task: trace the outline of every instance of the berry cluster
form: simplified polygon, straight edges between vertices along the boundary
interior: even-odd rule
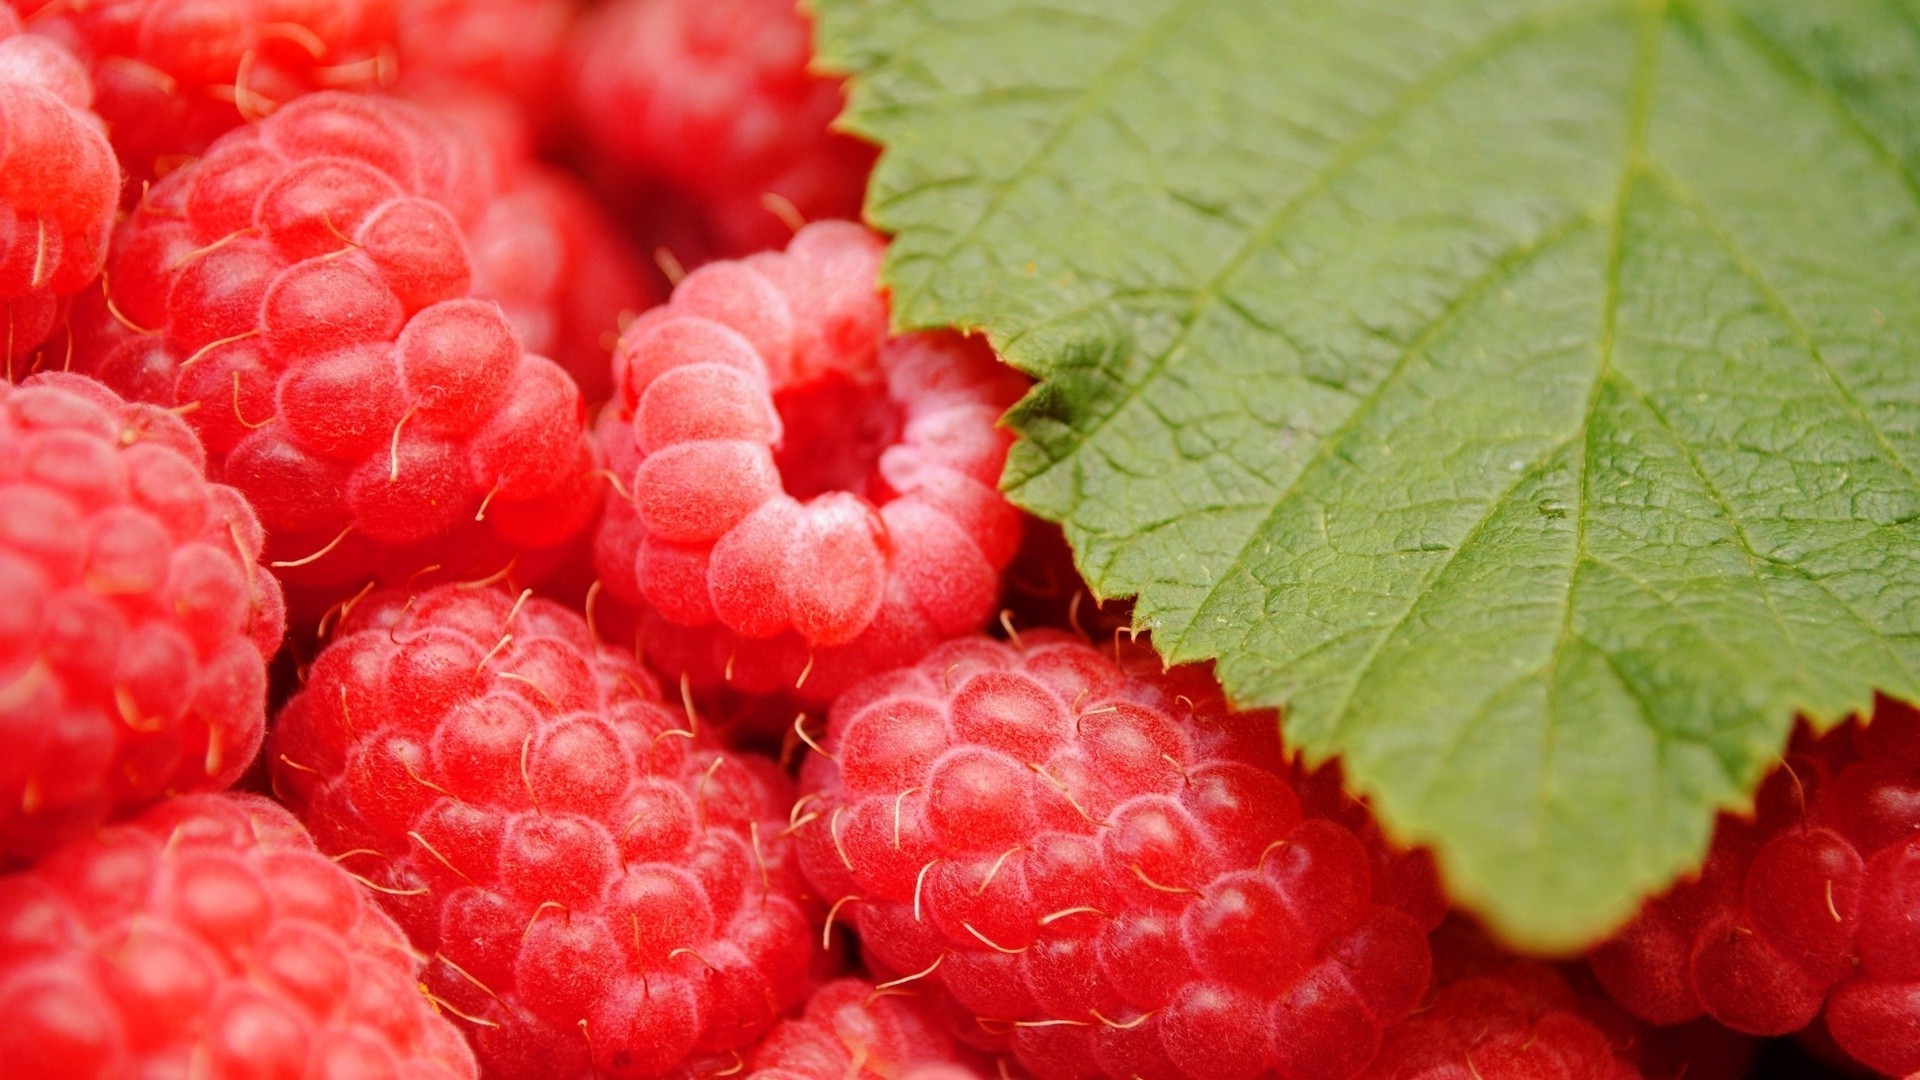
[[[979,341],[948,333],[889,337],[886,300],[875,290],[880,239],[850,223],[820,223],[802,230],[784,252],[703,266],[677,286],[670,302],[633,322],[613,357],[618,406],[603,416],[598,432],[620,486],[613,492],[596,541],[596,566],[610,594],[648,607],[642,636],[650,659],[703,685],[724,683],[752,694],[786,690],[823,702],[866,675],[915,660],[939,640],[975,628],[993,611],[1000,573],[1019,545],[1020,519],[995,488],[1010,439],[996,421],[1025,385]]]
[[[248,767],[263,737],[267,686],[265,660],[278,647],[284,623],[279,587],[255,561],[264,542],[259,524],[238,492],[203,479],[205,458],[195,437],[176,416],[151,406],[125,403],[91,379],[48,372],[17,386],[0,383],[0,672],[0,857],[39,854],[101,822],[116,808],[143,803],[173,792],[226,787]]]
[[[495,1075],[660,1076],[693,1055],[738,1052],[805,994],[812,957],[811,917],[784,834],[790,784],[768,761],[736,755],[715,745],[693,714],[664,706],[652,679],[628,657],[595,643],[585,620],[549,601],[450,585],[418,595],[374,594],[355,606],[278,721],[274,760],[276,787],[312,826],[320,844],[368,881],[429,961],[425,985],[470,1027],[481,1062]]]
[[[414,990],[419,964],[402,934],[345,872],[315,851],[304,830],[284,809],[258,796],[197,795],[178,798],[61,849],[31,870],[0,879],[0,1059],[9,1075],[24,1077],[392,1077],[407,1080],[473,1080],[478,1072],[463,1038]]]
[[[14,362],[31,354],[56,331],[63,298],[84,288],[98,276],[105,258],[120,185],[120,171],[98,118],[90,110],[94,88],[83,65],[48,37],[23,34],[14,10],[0,3],[0,307],[5,308],[0,357],[6,361],[9,378],[26,366]]]
[[[1920,715],[1885,701],[1872,722],[1799,739],[1751,819],[1725,818],[1708,865],[1591,956],[1556,964],[1509,955],[1450,907],[1432,856],[1396,845],[1331,763],[1294,761],[1273,713],[1232,709],[1208,670],[1165,667],[1137,641],[1127,605],[1092,603],[1060,531],[1025,519],[998,489],[1013,438],[999,421],[1030,386],[979,335],[891,330],[882,238],[856,220],[876,150],[833,127],[844,87],[812,67],[808,14],[783,0],[0,0],[0,299],[6,318],[0,423],[0,1073],[39,1077],[497,1080],[1741,1080],[1753,1067],[1753,1034],[1794,1034],[1818,1055],[1920,1076]]]
[[[1920,852],[1920,712],[1883,698],[1869,724],[1848,724],[1816,739],[1801,732],[1782,765],[1761,787],[1752,819],[1723,815],[1700,877],[1649,903],[1632,924],[1591,956],[1594,972],[1622,1006],[1654,1023],[1671,1024],[1706,1015],[1736,1030],[1763,1035],[1795,1033],[1822,1016],[1837,1047],[1872,1069],[1895,1076],[1920,1069]]]
[[[822,750],[803,767],[802,864],[818,892],[847,911],[875,970],[891,985],[937,985],[964,1015],[963,1036],[983,1048],[1006,1049],[1039,1078],[1163,1076],[1215,1080],[1273,1073],[1283,1077],[1353,1077],[1368,1065],[1389,1026],[1409,1013],[1427,985],[1427,926],[1377,893],[1365,844],[1333,819],[1304,816],[1270,714],[1230,712],[1204,676],[1190,670],[1162,676],[1149,656],[1114,658],[1066,635],[1036,632],[1011,645],[973,637],[935,648],[920,664],[866,684],[836,702]]]
[[[204,158],[173,172],[149,191],[116,240],[105,286],[90,306],[83,354],[90,370],[131,396],[186,408],[223,478],[246,493],[269,531],[273,561],[308,586],[404,577],[435,563],[477,575],[497,570],[515,550],[551,548],[586,528],[598,498],[578,388],[554,362],[527,352],[498,305],[471,297],[472,263],[464,233],[495,192],[494,163],[481,147],[418,107],[387,99],[327,93],[306,96],[217,143]]]

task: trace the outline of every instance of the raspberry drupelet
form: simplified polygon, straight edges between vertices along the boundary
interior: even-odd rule
[[[994,610],[1000,574],[1020,542],[1020,516],[995,488],[1011,438],[996,422],[1027,384],[981,341],[946,332],[888,336],[886,299],[875,290],[882,242],[859,225],[828,221],[805,228],[784,252],[706,266],[683,280],[668,303],[629,325],[615,353],[616,407],[602,414],[598,432],[617,483],[596,541],[595,567],[610,595],[645,605],[641,634],[647,661],[701,685],[726,684],[747,693],[791,692],[823,702],[865,675],[912,662],[938,641],[975,629]]]
[[[1407,1015],[1426,988],[1430,959],[1423,922],[1378,897],[1366,844],[1345,826],[1301,811],[1272,713],[1229,711],[1209,674],[1189,667],[1166,672],[1146,650],[1108,652],[1055,632],[1035,631],[1008,645],[978,637],[944,643],[917,665],[864,682],[834,703],[823,747],[803,765],[798,837],[803,868],[832,915],[851,920],[880,985],[943,998],[957,1035],[977,1047],[1010,1053],[1040,1080],[1094,1076],[1230,1080],[1258,1076],[1352,1078],[1372,1060],[1385,1028]]]
[[[879,990],[868,980],[848,978],[824,984],[809,997],[803,1014],[779,1022],[746,1057],[747,1080],[965,1080],[979,1075],[933,1013],[913,994]]]
[[[1835,1045],[1868,1067],[1891,1076],[1920,1071],[1920,1031],[1911,1020],[1920,1009],[1920,715],[1910,705],[1879,699],[1870,723],[1850,722],[1817,737],[1798,732],[1781,766],[1760,786],[1753,818],[1722,814],[1701,874],[1647,904],[1634,921],[1589,958],[1597,977],[1625,1008],[1655,1023],[1673,1023],[1704,1015],[1737,1030],[1766,1036],[1798,1031],[1822,1017]]]
[[[34,365],[33,353],[56,332],[65,299],[97,278],[105,258],[120,189],[120,172],[98,117],[90,111],[94,90],[84,66],[50,39],[23,33],[15,11],[0,3],[0,316],[0,358],[6,361],[9,380]],[[60,367],[63,357],[40,358],[39,366]]]
[[[370,882],[428,962],[423,982],[462,1023],[489,1075],[651,1077],[718,1057],[722,1067],[805,995],[815,954],[817,906],[805,896],[786,832],[791,785],[770,762],[720,750],[689,708],[665,706],[651,677],[626,654],[596,644],[584,619],[547,600],[448,585],[416,596],[376,592],[353,607],[278,721],[272,756],[276,788],[312,828],[321,847]]]
[[[305,831],[284,809],[259,796],[204,794],[177,798],[67,845],[30,870],[0,879],[0,1068],[20,1077],[391,1078],[395,1080],[474,1080],[478,1071],[467,1045],[416,988],[418,963],[398,929],[345,872],[317,852]]]
[[[308,95],[218,142],[206,156],[156,184],[116,237],[105,286],[76,300],[77,364],[131,396],[180,408],[205,441],[215,475],[245,492],[270,532],[269,556],[291,587],[348,593],[371,577],[397,582],[435,565],[452,577],[480,578],[512,563],[517,552],[554,549],[589,525],[600,498],[579,390],[554,362],[526,352],[499,305],[470,296],[472,263],[464,234],[496,192],[495,163],[484,147],[414,106],[391,99],[330,93]]]
[[[36,375],[17,387],[0,382],[0,856],[34,856],[106,819],[111,812],[176,792],[220,788],[233,783],[256,755],[264,733],[267,681],[265,662],[279,645],[285,618],[278,584],[256,561],[264,541],[261,528],[238,491],[203,480],[204,454],[181,419],[154,406],[126,403],[92,379],[58,372]]]
[[[368,89],[392,77],[393,0],[87,0],[12,0],[32,30],[63,42],[90,66],[96,90],[96,109],[108,124],[119,160],[134,183],[160,176],[202,152],[223,133],[267,115],[300,95],[329,88]]]
[[[594,158],[689,205],[703,228],[701,246],[724,258],[781,246],[793,230],[793,221],[857,217],[875,152],[869,144],[829,129],[842,107],[841,84],[812,72],[809,23],[791,0],[615,0],[584,17],[574,34],[573,103]],[[688,250],[676,249],[683,261],[695,261]]]

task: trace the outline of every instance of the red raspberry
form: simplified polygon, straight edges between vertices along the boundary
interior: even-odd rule
[[[804,765],[800,861],[820,896],[846,906],[881,984],[950,993],[962,1037],[988,1048],[1006,1046],[1038,1077],[1336,1078],[1355,1076],[1371,1060],[1385,1027],[1407,1014],[1426,987],[1430,961],[1425,928],[1409,914],[1373,900],[1368,851],[1351,831],[1324,817],[1306,817],[1289,781],[1273,713],[1232,713],[1208,674],[1189,667],[1166,673],[1144,649],[1116,657],[1063,635],[1040,630],[1011,645],[976,637],[940,645],[917,666],[868,681],[834,703],[823,749]]]
[[[1529,962],[1507,953],[1463,920],[1452,917],[1433,933],[1434,984],[1420,1010],[1387,1031],[1381,1054],[1365,1074],[1366,1080],[1630,1080],[1745,1080],[1756,1057],[1754,1041],[1706,1021],[1669,1028],[1648,1028],[1612,1003],[1582,968]]]
[[[376,594],[355,607],[276,723],[275,784],[314,829],[319,845],[368,878],[419,949],[432,955],[424,982],[467,1026],[482,1064],[494,1075],[651,1077],[673,1070],[691,1056],[741,1049],[805,994],[815,934],[784,831],[791,787],[770,763],[720,750],[691,716],[663,706],[653,680],[627,655],[595,644],[587,622],[549,601],[450,585],[418,595]]]
[[[492,96],[516,109],[536,130],[550,127],[563,100],[568,36],[578,7],[572,0],[396,0],[399,87],[408,95],[430,86],[437,93]]]
[[[98,276],[104,260],[120,187],[119,169],[98,118],[89,111],[94,94],[85,67],[58,45],[46,38],[22,34],[17,15],[0,3],[0,307],[4,307],[4,327],[0,327],[0,358],[8,362],[7,378],[15,375],[14,359],[30,356],[53,332],[60,318],[60,299],[80,290]]]
[[[614,493],[596,543],[596,567],[612,596],[649,607],[644,633],[648,661],[707,686],[724,682],[751,694],[790,689],[819,702],[870,673],[913,661],[939,640],[974,629],[992,611],[999,575],[1019,543],[1020,517],[994,488],[1011,438],[995,422],[1026,384],[980,341],[948,333],[887,337],[887,302],[873,290],[882,242],[859,226],[831,221],[803,229],[786,252],[704,267],[678,285],[669,304],[642,315],[621,338],[614,364],[618,409],[603,415],[598,430],[621,488]]]
[[[478,220],[495,189],[491,156],[413,105],[387,99],[330,93],[310,95],[219,141],[207,155],[157,184],[115,240],[108,292],[90,294],[76,318],[82,341],[76,361],[133,397],[181,407],[206,442],[217,475],[246,492],[271,534],[269,553],[293,584],[337,588],[377,575],[395,581],[432,564],[472,577],[497,571],[519,549],[551,549],[587,528],[599,498],[579,393],[564,371],[544,357],[527,354],[498,305],[469,297],[471,265],[463,228]]]
[[[1422,1010],[1388,1029],[1378,1057],[1363,1074],[1364,1080],[1640,1080],[1675,1076],[1643,1072],[1637,1061],[1639,1026],[1620,1016],[1607,1016],[1605,1000],[1583,999],[1559,974],[1544,964],[1517,961],[1437,986]]]
[[[204,455],[195,437],[175,415],[149,405],[129,405],[90,378],[55,372],[33,377],[18,387],[0,382],[0,702],[0,855],[34,855],[103,821],[111,811],[176,791],[218,788],[232,784],[255,756],[263,737],[266,684],[265,658],[276,650],[285,624],[279,588],[255,562],[263,542],[261,528],[237,491],[203,480]]]
[[[86,0],[11,0],[35,30],[60,40],[91,65],[97,96],[95,108],[107,122],[121,162],[133,180],[150,179],[199,154],[224,132],[265,115],[300,95],[327,87],[370,88],[390,75],[394,0]]]
[[[841,82],[812,73],[810,28],[792,0],[616,0],[584,18],[575,34],[574,103],[595,156],[685,197],[699,207],[719,255],[730,256],[780,246],[793,230],[792,220],[857,217],[875,151],[862,141],[828,130],[843,105]]]
[[[1753,819],[1723,814],[1701,874],[1649,903],[1619,935],[1591,955],[1592,967],[1612,995],[1627,1009],[1655,1023],[1673,1023],[1705,1014],[1734,1029],[1764,1036],[1798,1031],[1821,1015],[1838,1046],[1872,1069],[1897,1076],[1920,1068],[1920,926],[1920,712],[1882,698],[1869,725],[1852,722],[1817,738],[1798,733],[1781,768],[1762,783]]]
[[[554,358],[573,378],[588,402],[604,402],[613,391],[608,356],[620,321],[659,302],[652,280],[623,240],[616,225],[575,179],[558,170],[532,164],[520,170],[501,196],[492,201],[471,236],[475,293],[499,301],[529,351]]]
[[[316,852],[304,829],[283,809],[258,796],[183,796],[70,844],[27,872],[0,879],[0,1054],[9,1075],[27,1077],[394,1078],[398,1080],[453,1080],[478,1075],[460,1035],[415,989],[417,963],[395,925],[361,894],[349,875]]]
[[[779,1022],[748,1056],[746,1080],[952,1080],[978,1075],[961,1061],[961,1052],[935,1016],[913,995],[877,990],[868,980],[842,979],[820,986],[808,1000],[803,1015]]]

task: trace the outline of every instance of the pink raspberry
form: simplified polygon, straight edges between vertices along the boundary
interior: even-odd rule
[[[608,358],[620,321],[660,302],[651,279],[620,235],[616,225],[575,178],[556,169],[530,163],[518,171],[503,193],[492,201],[471,235],[475,294],[499,301],[529,351],[554,358],[569,373],[589,402],[604,402],[613,392]]]
[[[436,565],[452,576],[478,577],[500,571],[521,551],[553,550],[589,525],[600,497],[579,392],[563,370],[545,357],[527,354],[500,306],[471,297],[472,261],[464,234],[497,191],[491,155],[414,106],[388,99],[328,93],[309,95],[222,139],[201,159],[157,183],[116,238],[105,291],[90,294],[75,319],[82,340],[75,362],[133,397],[180,407],[206,443],[215,473],[247,494],[270,532],[269,555],[291,585],[346,592],[371,576],[394,581]]]
[[[322,848],[370,882],[429,962],[424,983],[465,1024],[483,1066],[493,1075],[653,1077],[677,1069],[691,1057],[741,1050],[806,993],[816,931],[786,835],[790,785],[771,763],[720,750],[690,712],[662,705],[655,682],[628,655],[596,644],[586,621],[549,601],[449,585],[414,596],[375,594],[354,607],[276,723],[275,786],[311,825]]]
[[[1895,1076],[1920,1070],[1920,954],[1920,712],[1882,698],[1869,725],[1853,721],[1817,738],[1798,733],[1781,768],[1763,782],[1752,819],[1723,814],[1701,874],[1647,904],[1633,922],[1591,956],[1592,970],[1625,1008],[1655,1023],[1674,1023],[1704,1014],[1736,1030],[1765,1036],[1799,1031],[1825,1012],[1825,1024],[1838,1047],[1872,1069]]]
[[[120,160],[134,182],[162,175],[206,149],[222,133],[267,115],[299,95],[326,88],[371,88],[392,75],[393,0],[86,0],[12,0],[32,29],[60,40],[90,64],[97,94],[96,109],[107,122]]]
[[[417,963],[394,923],[365,898],[350,876],[316,852],[304,829],[285,810],[258,796],[202,794],[176,798],[65,846],[32,869],[0,880],[0,1058],[10,1076],[30,1077],[393,1078],[397,1080],[457,1080],[478,1075],[461,1035],[416,990]]]
[[[828,129],[842,108],[841,82],[810,72],[810,27],[792,0],[617,0],[584,17],[576,32],[572,97],[593,154],[641,179],[664,187],[698,206],[719,255],[732,256],[780,246],[793,230],[792,220],[857,217],[875,151],[868,144]]]
[[[25,359],[52,335],[60,319],[63,298],[82,289],[98,276],[104,260],[120,187],[119,169],[98,118],[90,111],[94,94],[85,68],[59,45],[45,38],[21,33],[20,21],[11,8],[0,3],[0,307],[4,308],[4,326],[0,328],[0,359],[7,361],[7,378],[16,377],[16,358]],[[58,366],[62,358],[42,358],[41,365]]]
[[[91,379],[55,371],[0,389],[0,857],[36,854],[105,820],[111,811],[180,791],[220,788],[235,782],[262,743],[267,682],[265,660],[279,645],[285,619],[279,587],[256,563],[263,531],[238,491],[203,480],[204,454],[190,430],[175,415],[152,406],[126,403]]]
[[[808,1000],[803,1015],[780,1021],[747,1057],[746,1080],[962,1080],[978,1074],[962,1061],[962,1052],[937,1019],[914,995],[877,990],[870,981],[848,978],[821,985]]]
[[[958,1035],[986,1049],[1006,1048],[1041,1080],[1089,1076],[1352,1078],[1371,1060],[1386,1027],[1408,1014],[1426,987],[1430,958],[1423,924],[1376,898],[1368,849],[1352,831],[1325,817],[1306,816],[1288,774],[1273,713],[1233,713],[1206,672],[1188,667],[1166,673],[1145,649],[1116,655],[1056,632],[1036,631],[1009,645],[977,637],[944,643],[917,665],[864,683],[835,702],[821,752],[805,761],[798,833],[802,866],[819,895],[850,917],[881,986],[945,996]]]
[[[646,604],[645,648],[648,661],[707,686],[724,682],[750,694],[789,689],[821,702],[865,675],[914,660],[935,642],[976,628],[994,607],[999,575],[1019,543],[1020,517],[994,488],[1011,438],[995,422],[1026,384],[980,341],[948,333],[887,336],[887,304],[874,285],[882,242],[858,225],[828,221],[804,229],[785,252],[706,266],[681,282],[667,306],[649,311],[627,329],[614,355],[617,408],[603,415],[598,431],[618,483],[596,541],[595,566],[613,597]]]

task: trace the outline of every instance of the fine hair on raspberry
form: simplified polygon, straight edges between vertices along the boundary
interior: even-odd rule
[[[428,960],[423,982],[465,1029],[483,1066],[492,1075],[652,1077],[695,1061],[730,1060],[805,995],[814,962],[817,908],[804,893],[787,834],[790,783],[770,761],[725,751],[685,703],[664,704],[652,679],[629,655],[597,643],[585,620],[550,601],[488,588],[445,586],[419,594],[375,593],[353,606],[276,723],[275,786],[344,866],[365,878]]]
[[[822,703],[864,676],[914,661],[936,642],[977,628],[994,609],[1000,574],[1018,547],[1021,519],[995,487],[1011,440],[997,420],[1027,385],[980,340],[947,333],[888,335],[886,299],[877,289],[880,238],[849,222],[822,222],[803,228],[784,252],[706,265],[678,284],[669,303],[642,316],[625,331],[615,354],[616,399],[597,427],[617,484],[596,540],[595,566],[611,596],[644,606],[641,639],[647,660],[672,674],[687,673],[697,685],[724,684],[748,693],[788,692]]]
[[[264,542],[261,527],[238,491],[204,480],[205,455],[193,434],[176,415],[149,405],[127,403],[90,378],[52,371],[0,389],[0,856],[34,855],[105,820],[110,813],[179,792],[221,788],[233,783],[254,759],[263,738],[267,689],[266,660],[279,646],[286,618],[278,584],[256,561]]]
[[[381,1077],[396,1080],[475,1080],[478,1073],[466,1043],[417,987],[419,960],[398,929],[348,874],[316,851],[309,835],[285,809],[258,795],[185,795],[72,842],[26,872],[0,878],[0,1068],[17,1077],[199,1077],[268,1080]]]
[[[854,928],[880,985],[942,998],[957,1035],[980,1048],[1008,1054],[1041,1080],[1087,1077],[1353,1077],[1371,1061],[1385,1029],[1410,1011],[1427,985],[1426,925],[1381,897],[1363,840],[1331,818],[1304,815],[1270,713],[1229,711],[1208,674],[1189,668],[1166,673],[1145,651],[1109,653],[1063,633],[1033,630],[1011,644],[975,637],[942,644],[917,665],[863,683],[835,702],[823,743],[802,767],[801,861],[817,892]]]

